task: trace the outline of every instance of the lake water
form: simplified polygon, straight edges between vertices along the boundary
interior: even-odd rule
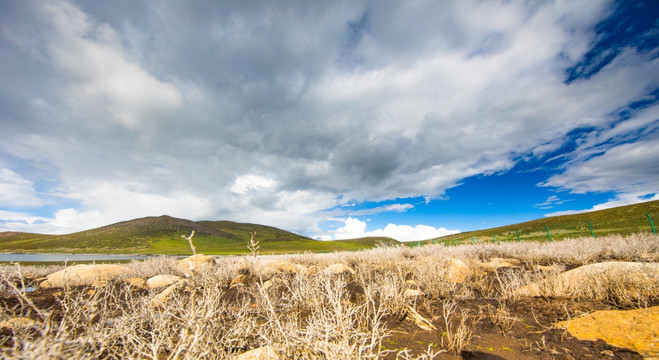
[[[99,254],[45,254],[29,253],[25,254],[11,253],[0,253],[0,262],[61,262],[68,261],[75,262],[79,261],[114,262],[136,260],[141,260],[156,257],[152,255],[121,255]]]

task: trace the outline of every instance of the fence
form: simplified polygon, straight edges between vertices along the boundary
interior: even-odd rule
[[[593,219],[587,218],[588,214],[545,219],[487,230],[469,232],[447,236],[442,238],[408,243],[409,247],[415,247],[436,244],[447,246],[454,246],[466,244],[473,244],[528,241],[549,242],[566,238],[589,236],[605,236],[611,234],[628,234],[651,231],[657,236],[657,232],[653,220],[657,218],[656,214],[652,215],[648,212],[643,215],[636,214],[628,216],[621,215],[604,217],[600,215]]]

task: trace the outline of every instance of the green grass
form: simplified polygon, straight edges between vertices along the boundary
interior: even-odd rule
[[[659,201],[651,201],[642,203],[585,213],[544,218],[517,224],[482,230],[461,233],[424,241],[423,244],[436,243],[444,243],[448,245],[471,244],[473,238],[475,243],[493,242],[495,238],[497,242],[512,241],[517,241],[517,230],[521,241],[549,241],[546,228],[548,228],[552,241],[576,237],[591,236],[587,220],[592,224],[595,237],[605,236],[611,234],[619,234],[623,235],[642,232],[652,232],[646,213],[650,214],[656,228],[658,227],[659,217]]]
[[[195,229],[194,243],[199,253],[212,254],[243,254],[250,253],[246,246],[251,233],[256,233],[255,240],[260,242],[260,254],[279,254],[284,253],[350,251],[370,248],[381,242],[389,244],[399,242],[388,238],[369,238],[344,241],[318,241],[276,228],[262,225],[230,222],[231,221],[203,221],[197,222],[165,216],[136,219],[81,232],[63,235],[49,235],[22,233],[0,233],[0,251],[8,252],[71,253],[169,254],[191,254],[188,242],[180,236],[189,234]]]
[[[256,233],[255,240],[259,241],[261,254],[272,254],[310,252],[354,251],[371,248],[380,244],[400,244],[396,240],[384,237],[369,237],[357,239],[330,241],[318,241],[273,227],[263,225],[225,221],[201,221],[197,222],[165,216],[136,219],[81,232],[63,235],[50,235],[6,232],[0,234],[0,251],[8,252],[73,253],[156,254],[191,254],[187,241],[180,236],[195,231],[194,242],[198,252],[208,254],[245,254],[250,253],[246,246],[252,232]],[[659,226],[659,200],[587,213],[545,218],[496,228],[462,233],[429,240],[409,243],[410,247],[433,243],[445,243],[449,245],[465,244],[476,243],[492,242],[517,241],[517,230],[522,241],[548,241],[545,225],[549,230],[552,240],[559,240],[569,237],[591,236],[586,219],[591,222],[596,237],[611,234],[627,234],[652,231],[646,213],[650,214],[656,226]]]

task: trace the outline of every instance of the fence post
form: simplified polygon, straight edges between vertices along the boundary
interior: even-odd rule
[[[520,235],[519,237],[519,233],[517,230],[515,231],[517,236],[518,242],[521,242]]]
[[[471,243],[474,244],[474,239],[472,235],[471,238]]]
[[[496,243],[497,241],[494,233],[492,233],[493,241],[493,243]]]
[[[458,245],[461,245],[460,239],[458,237],[457,241]]]
[[[589,220],[587,220],[587,222],[589,226],[591,235],[594,238],[595,237],[592,226]]]
[[[649,213],[646,213],[646,215],[650,223],[654,234],[657,235],[657,233],[651,217],[650,217]]]
[[[545,227],[547,234],[549,242],[553,241],[551,239],[551,238],[548,227],[546,225]]]

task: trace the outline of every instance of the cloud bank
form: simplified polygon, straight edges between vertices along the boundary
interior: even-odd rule
[[[573,141],[577,146],[562,155],[564,166],[542,186],[577,192],[608,191],[639,195],[657,191],[657,106],[651,99],[659,84],[659,59],[654,48],[630,43],[617,46],[610,57],[594,51],[602,37],[596,27],[615,13],[618,5],[609,1],[529,2],[446,1],[399,2],[337,1],[330,2],[230,3],[123,1],[107,3],[56,0],[3,3],[0,18],[0,191],[1,229],[67,232],[141,216],[167,214],[193,219],[227,219],[265,223],[305,234],[320,233],[319,223],[338,214],[327,211],[348,203],[424,197],[436,200],[466,177],[508,171],[521,161],[540,160]],[[360,219],[349,217],[337,238],[353,234],[396,234],[404,239],[437,235],[448,230],[415,224],[368,231]],[[654,36],[640,34],[639,44]],[[645,106],[630,106],[645,99]]]
[[[348,239],[364,237],[390,237],[400,241],[414,241],[431,239],[447,235],[458,233],[458,230],[449,230],[445,228],[437,228],[426,225],[418,225],[414,226],[404,225],[389,224],[384,228],[371,231],[366,231],[367,223],[356,218],[349,217],[344,220],[344,225],[333,232],[332,239]]]

